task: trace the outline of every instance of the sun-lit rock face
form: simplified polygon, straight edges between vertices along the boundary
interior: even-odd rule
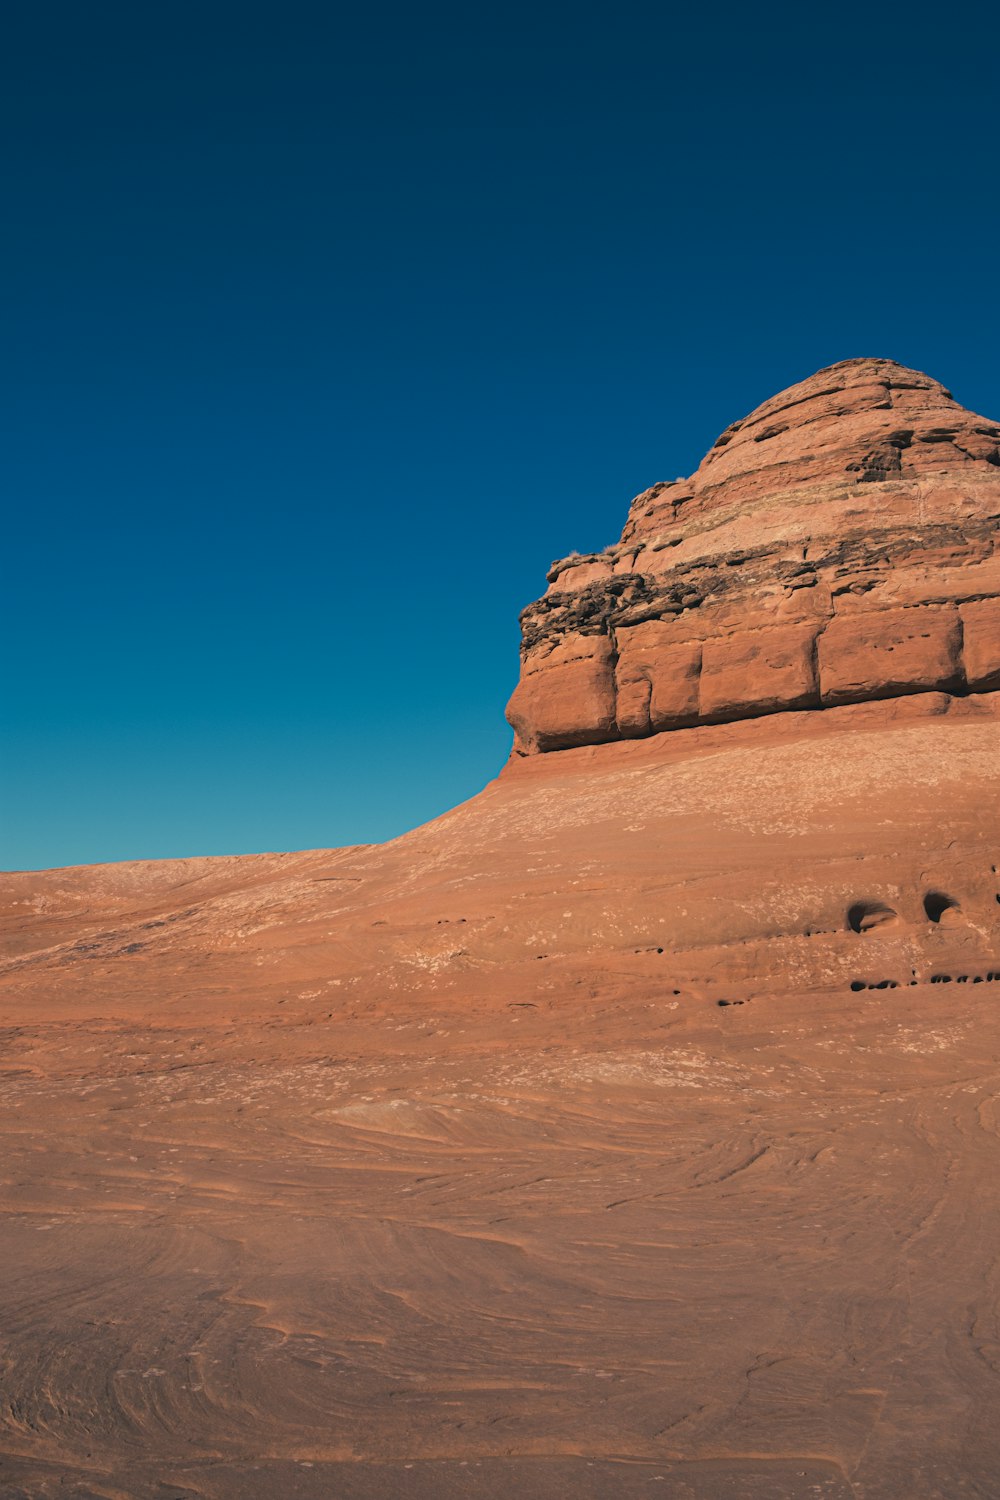
[[[690,479],[654,485],[634,499],[620,542],[599,554],[571,556],[552,565],[547,593],[523,612],[522,676],[508,707],[518,753],[549,751],[772,713],[933,691],[957,694],[1000,687],[1000,557],[996,552],[1000,494],[1000,426],[962,408],[939,382],[887,359],[855,359],[838,363],[775,396],[723,433]]]

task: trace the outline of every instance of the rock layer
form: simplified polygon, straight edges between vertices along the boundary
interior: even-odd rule
[[[547,593],[522,613],[522,676],[508,707],[518,754],[555,750],[785,711],[933,691],[958,694],[1000,682],[1000,558],[996,550],[1000,497],[1000,427],[962,408],[937,381],[890,361],[860,358],[833,365],[768,401],[724,432],[690,480],[655,485],[634,499],[620,542],[599,554],[571,556],[552,565]]]

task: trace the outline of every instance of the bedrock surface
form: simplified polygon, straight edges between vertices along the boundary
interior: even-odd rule
[[[994,1192],[1000,1116],[1000,835],[996,697],[931,693],[688,730],[517,761],[475,800],[385,847],[5,875],[0,1220],[3,1387],[0,1494],[209,1500],[486,1496],[915,1500],[996,1495],[1000,1382],[1000,1205]]]

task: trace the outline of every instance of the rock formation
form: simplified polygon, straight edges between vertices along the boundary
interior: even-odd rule
[[[729,430],[689,484],[659,487],[637,500],[620,546],[556,567],[551,592],[525,615],[526,673],[514,701],[520,752],[476,798],[385,846],[0,875],[0,1147],[0,1297],[4,1400],[0,1405],[0,1496],[89,1500],[463,1500],[648,1500],[994,1500],[1000,1468],[1000,1202],[994,1186],[1000,1114],[1000,695],[997,685],[996,432],[925,377],[870,359],[834,366]]]
[[[598,555],[573,555],[552,565],[546,595],[523,612],[522,677],[507,709],[519,753],[542,752],[775,713],[932,691],[974,693],[1000,686],[1000,558],[995,549],[1000,500],[1000,427],[961,408],[939,382],[887,360],[857,359],[835,364],[773,398],[724,431],[690,480],[656,484],[634,499],[620,542]]]

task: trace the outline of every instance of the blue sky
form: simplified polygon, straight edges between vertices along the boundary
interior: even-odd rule
[[[40,5],[8,12],[0,66],[0,127],[4,162],[2,484],[8,521],[2,599],[5,640],[0,864],[7,868],[366,842],[393,836],[477,792],[510,750],[502,709],[517,677],[517,611],[540,592],[552,558],[616,540],[631,496],[656,480],[690,472],[720,430],[774,391],[841,357],[882,354],[929,371],[984,415],[999,417],[997,18],[983,7],[707,7],[684,16],[668,5],[343,8],[321,4]]]

